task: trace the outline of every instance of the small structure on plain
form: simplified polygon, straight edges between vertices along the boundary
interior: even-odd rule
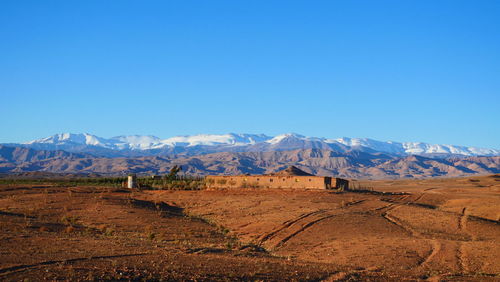
[[[332,177],[316,176],[303,171],[293,165],[281,171],[276,173],[265,175],[249,175],[227,176],[206,176],[206,185],[208,189],[215,188],[286,188],[309,189],[325,189],[348,190],[349,186],[348,180]]]
[[[136,188],[137,186],[137,178],[135,174],[130,174],[128,175],[127,188],[133,189],[131,188]]]

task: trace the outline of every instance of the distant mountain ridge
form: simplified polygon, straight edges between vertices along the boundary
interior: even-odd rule
[[[389,179],[402,178],[418,178],[442,176],[451,177],[478,174],[491,174],[500,173],[500,156],[482,157],[468,157],[432,158],[421,156],[407,156],[399,157],[389,154],[359,151],[339,152],[321,149],[302,149],[286,151],[251,152],[222,152],[199,155],[122,157],[107,158],[84,154],[69,153],[65,151],[57,151],[37,150],[21,147],[12,147],[0,145],[0,173],[8,173],[45,172],[96,175],[125,175],[132,172],[145,175],[158,174],[166,174],[172,166],[177,165],[182,166],[182,172],[191,175],[211,175],[262,174],[276,172],[293,165],[309,173],[327,176],[337,176],[351,178]]]
[[[0,173],[50,172],[55,173],[121,175],[131,172],[141,174],[165,174],[174,165],[181,165],[184,173],[195,175],[221,174],[223,175],[272,173],[293,165],[309,173],[328,176],[337,176],[351,178],[370,178],[374,179],[449,176],[458,176],[500,173],[500,150],[450,145],[443,145],[414,142],[386,142],[363,138],[345,138],[331,139],[315,137],[307,137],[292,133],[275,136],[269,136],[262,134],[236,134],[179,136],[163,139],[153,136],[132,135],[104,138],[89,134],[76,134],[64,133],[20,144],[8,144],[0,145]]]
[[[86,133],[81,134],[63,133],[20,144],[4,144],[14,146],[21,146],[41,150],[62,150],[77,153],[87,153],[104,157],[123,157],[169,155],[196,155],[223,152],[255,152],[284,151],[302,149],[315,149],[330,150],[340,152],[348,152],[354,150],[370,152],[381,152],[399,156],[412,155],[436,156],[440,155],[444,157],[457,156],[500,156],[500,150],[494,149],[452,145],[432,144],[417,142],[405,142],[379,141],[367,138],[342,138],[332,139],[317,137],[307,137],[293,133],[284,134],[272,137],[262,134],[204,134],[188,136],[177,136],[165,139],[161,139],[155,136],[146,136],[136,135],[105,138]]]

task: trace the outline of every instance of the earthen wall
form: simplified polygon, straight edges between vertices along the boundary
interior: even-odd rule
[[[249,176],[207,176],[206,178],[207,188],[289,188],[312,189],[328,189],[335,188],[338,182],[337,178],[313,176],[284,176],[253,175]]]

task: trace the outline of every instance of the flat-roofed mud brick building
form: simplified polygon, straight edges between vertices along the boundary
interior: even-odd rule
[[[294,166],[287,167],[288,168],[276,173],[265,175],[249,175],[227,176],[206,176],[205,180],[207,188],[211,189],[222,188],[286,188],[309,189],[325,189],[348,190],[349,186],[349,182],[345,179],[330,177],[316,176],[303,171]]]

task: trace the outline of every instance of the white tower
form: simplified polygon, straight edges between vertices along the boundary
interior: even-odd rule
[[[131,189],[131,188],[135,188],[137,187],[136,180],[137,179],[135,174],[131,174],[129,175],[128,176],[128,183],[127,187]]]

